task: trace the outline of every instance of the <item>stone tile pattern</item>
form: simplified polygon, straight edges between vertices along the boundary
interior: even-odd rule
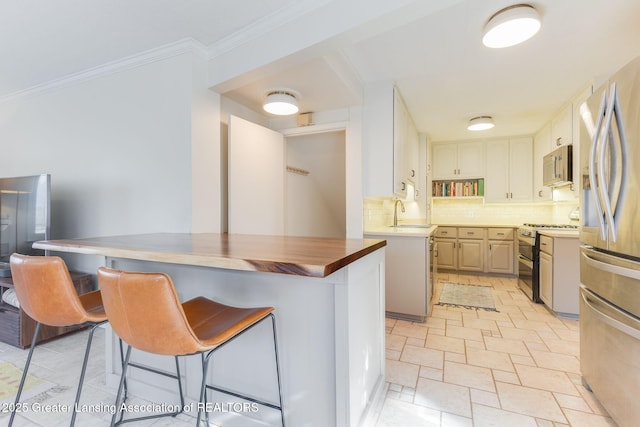
[[[391,319],[386,319],[386,378],[388,385],[386,396],[377,418],[376,427],[487,426],[527,426],[536,427],[585,426],[592,427],[616,425],[590,392],[582,386],[579,365],[579,321],[557,318],[542,305],[532,303],[518,288],[515,278],[462,275],[439,273],[432,302],[437,302],[443,282],[451,282],[490,285],[498,312],[432,305],[432,313],[424,324]]]

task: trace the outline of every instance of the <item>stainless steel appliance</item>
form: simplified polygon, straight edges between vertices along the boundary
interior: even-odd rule
[[[640,234],[637,229],[640,224],[640,207],[638,196],[640,188],[640,61],[638,57],[617,73],[580,107],[582,120],[580,136],[581,147],[581,219],[580,236],[581,242],[580,355],[583,382],[590,387],[600,402],[620,426],[635,426],[640,418],[640,407],[636,396],[640,388]]]
[[[573,183],[573,145],[565,145],[556,149],[543,157],[543,185],[553,187],[571,184]]]
[[[540,236],[537,231],[540,229],[575,229],[579,226],[570,224],[540,224],[524,223],[518,230],[518,283],[521,290],[533,301],[537,303],[542,303],[539,294],[539,268]]]

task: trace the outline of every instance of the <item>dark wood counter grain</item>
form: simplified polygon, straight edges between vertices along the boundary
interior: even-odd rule
[[[34,248],[54,251],[105,256],[141,260],[249,271],[271,272],[313,277],[325,277],[345,266],[386,245],[386,240],[368,239],[341,239],[251,235],[200,233],[195,234],[183,233],[159,233],[155,234],[126,235],[78,239],[40,241],[33,244]]]

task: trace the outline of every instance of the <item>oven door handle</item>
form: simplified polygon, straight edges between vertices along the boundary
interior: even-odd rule
[[[534,261],[530,260],[522,255],[519,255],[518,258],[519,262],[527,266],[532,269],[533,269],[533,262]]]

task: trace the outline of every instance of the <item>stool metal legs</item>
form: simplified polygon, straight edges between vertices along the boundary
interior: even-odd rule
[[[180,377],[180,372],[178,356],[174,356],[176,367],[176,375],[130,362],[130,358],[132,347],[128,346],[122,367],[122,371],[115,403],[116,410],[112,416],[111,427],[130,422],[163,417],[174,417],[184,411],[184,397],[182,385]],[[177,379],[180,398],[180,410],[178,411],[158,414],[127,419],[123,419],[125,413],[120,411],[122,403],[126,400],[127,395],[126,378],[127,371],[130,366],[172,378]],[[119,413],[121,415],[116,422]],[[124,392],[124,398],[121,397]]]
[[[88,338],[82,367],[74,404],[70,426],[74,426],[76,417],[76,408],[78,407],[87,366],[94,333],[97,327],[105,322],[99,323],[90,323],[91,327]],[[11,427],[14,421],[15,415],[30,365],[32,356],[35,349],[38,336],[40,331],[41,323],[37,321],[32,341],[21,379],[16,396],[13,409],[11,415],[8,426]]]
[[[281,414],[281,419],[282,427],[285,427],[281,381],[279,363],[275,317],[272,312],[268,315],[271,318],[275,356],[277,380],[278,384],[279,405],[274,404],[248,396],[218,387],[207,384],[207,375],[210,361],[213,353],[254,327],[266,319],[266,317],[244,330],[227,341],[208,352],[204,358],[203,365],[203,373],[200,396],[200,407],[198,411],[196,426],[200,426],[202,412],[205,412],[205,418],[208,425],[208,414],[205,410],[206,400],[206,390],[209,389],[243,399],[255,403],[275,409],[279,410]]]

